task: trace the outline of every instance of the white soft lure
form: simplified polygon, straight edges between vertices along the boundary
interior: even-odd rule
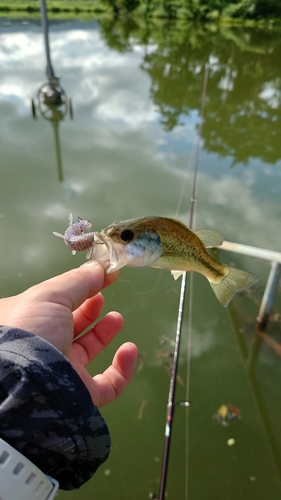
[[[107,272],[108,273],[116,269],[118,258],[117,254],[111,240],[104,238],[99,232],[89,232],[92,226],[90,222],[79,217],[76,223],[73,223],[73,216],[70,212],[69,219],[69,225],[64,234],[53,232],[54,235],[63,239],[65,243],[71,250],[73,255],[75,255],[77,251],[83,251],[88,250],[86,256],[87,259],[93,258],[101,263]],[[126,263],[122,265],[126,266]]]

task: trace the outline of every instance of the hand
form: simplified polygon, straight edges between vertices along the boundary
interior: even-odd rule
[[[132,378],[137,357],[137,347],[132,343],[125,343],[118,349],[110,366],[101,374],[97,375],[92,378],[85,368],[113,339],[123,326],[123,317],[117,312],[109,312],[86,333],[82,337],[76,338],[98,318],[104,303],[104,298],[99,291],[114,282],[118,277],[118,272],[105,276],[102,266],[93,260],[78,268],[34,286],[16,296],[0,300],[0,324],[19,328],[39,336],[51,343],[69,360],[89,390],[93,403],[99,407],[109,403],[116,399]]]

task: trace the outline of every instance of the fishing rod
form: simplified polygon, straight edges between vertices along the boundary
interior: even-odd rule
[[[179,301],[177,322],[176,326],[175,345],[168,397],[166,416],[164,448],[162,462],[158,500],[164,500],[167,478],[172,429],[175,405],[175,393],[176,389],[178,365],[183,319],[187,279],[186,271],[182,277]],[[191,230],[193,226],[197,187],[197,181],[200,159],[200,152],[204,114],[204,109],[206,100],[206,96],[208,77],[208,66],[205,64],[204,80],[201,100],[200,119],[198,131],[198,137],[194,170],[192,191],[190,208],[189,227]],[[188,407],[189,405],[189,401],[179,403],[183,406]],[[187,388],[187,396],[189,393],[189,388]]]

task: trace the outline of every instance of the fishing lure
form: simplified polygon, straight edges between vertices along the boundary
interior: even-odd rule
[[[92,226],[90,222],[86,220],[82,220],[79,216],[77,222],[73,224],[73,217],[71,213],[69,216],[69,226],[63,234],[57,232],[53,232],[54,235],[64,239],[66,245],[72,250],[72,254],[75,255],[77,251],[90,250],[92,253],[92,248],[95,241],[95,233],[93,232],[90,233],[88,232]]]

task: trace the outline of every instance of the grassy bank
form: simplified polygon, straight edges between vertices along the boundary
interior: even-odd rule
[[[66,14],[71,14],[73,15],[78,14],[99,15],[101,14],[112,13],[112,7],[106,2],[97,0],[93,1],[87,0],[81,0],[77,1],[73,0],[67,0],[53,1],[47,1],[47,7],[48,13],[62,15],[62,17]],[[40,15],[40,0],[6,0],[4,1],[0,1],[0,14],[21,14],[25,13],[32,14],[36,14]]]
[[[85,17],[90,18],[111,15],[121,18],[155,18],[178,19],[185,21],[201,21],[211,23],[222,23],[227,25],[269,27],[276,25],[281,25],[281,3],[270,0],[245,0],[229,2],[228,0],[107,0],[47,0],[47,8],[50,17]],[[26,14],[34,16],[40,16],[40,0],[0,0],[0,14],[12,16]]]

